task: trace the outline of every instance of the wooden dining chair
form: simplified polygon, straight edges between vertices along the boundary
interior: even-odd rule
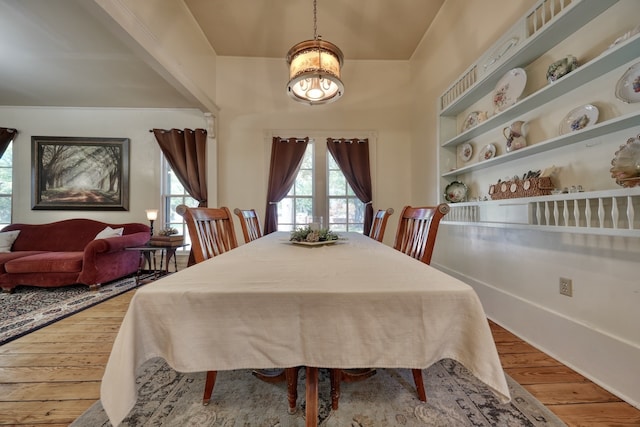
[[[183,216],[187,225],[191,241],[195,262],[199,263],[215,256],[221,254],[238,247],[236,236],[230,211],[227,207],[215,208],[209,208],[201,207],[195,208],[185,207]]]
[[[373,222],[368,236],[380,242],[384,241],[383,240],[387,222],[389,218],[394,212],[394,208],[389,208],[385,210],[381,209],[377,211],[373,219]]]
[[[405,206],[401,212],[395,238],[394,248],[426,264],[430,264],[441,219],[451,210],[447,203],[443,203],[436,206],[422,207]],[[368,378],[376,373],[374,369],[367,368],[355,371],[339,369],[330,369],[332,409],[337,410],[340,393],[340,382],[352,382]],[[421,369],[411,369],[416,387],[418,397],[421,401],[426,402],[426,393]]]
[[[405,206],[400,216],[394,244],[394,248],[426,264],[430,264],[436,240],[438,230],[441,219],[450,211],[449,204],[443,203],[436,206],[420,207]]]
[[[192,246],[192,249],[196,264],[231,250],[238,246],[233,225],[233,221],[229,209],[225,207],[217,208],[192,208],[182,205],[175,210],[183,216],[187,225]],[[203,399],[203,405],[208,405],[212,394],[216,379],[217,371],[207,371]]]
[[[238,208],[234,208],[234,213],[239,217],[245,243],[248,243],[261,237],[262,237],[262,232],[260,228],[259,219],[255,210],[253,209],[248,209],[242,210]]]
[[[215,208],[190,208],[184,205],[176,207],[176,212],[183,216],[187,225],[192,245],[195,262],[199,263],[238,247],[231,213],[227,207]],[[290,413],[295,412],[297,396],[297,388],[298,368],[286,368],[284,372],[283,379],[287,381],[289,408]],[[203,405],[208,405],[212,395],[218,371],[207,371],[203,399]]]

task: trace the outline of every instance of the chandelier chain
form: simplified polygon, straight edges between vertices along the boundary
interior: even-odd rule
[[[314,40],[318,40],[317,29],[317,0],[314,0],[313,5],[314,25]]]

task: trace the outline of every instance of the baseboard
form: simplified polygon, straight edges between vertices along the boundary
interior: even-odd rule
[[[478,294],[488,318],[516,335],[535,347],[564,364],[633,406],[640,409],[640,362],[640,349],[635,345],[576,321],[560,314],[465,275],[440,264],[432,263],[432,266],[472,286]]]

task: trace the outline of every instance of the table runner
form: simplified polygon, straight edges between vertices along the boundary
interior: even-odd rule
[[[474,290],[462,282],[368,237],[354,233],[341,233],[346,239],[330,245],[315,247],[299,246],[288,242],[288,232],[271,234],[219,256],[161,279],[138,290],[131,302],[114,344],[101,386],[101,401],[112,423],[117,426],[136,402],[136,369],[152,357],[163,357],[176,371],[187,372],[214,370],[279,368],[303,365],[330,368],[386,367],[403,368],[425,368],[446,357],[457,360],[491,388],[503,403],[509,400],[509,391],[484,311]]]

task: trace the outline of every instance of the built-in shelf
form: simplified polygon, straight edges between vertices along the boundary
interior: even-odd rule
[[[629,128],[640,124],[640,110],[626,115],[617,117],[574,132],[558,136],[548,140],[531,145],[515,151],[509,152],[493,158],[475,163],[442,173],[442,177],[449,177],[458,175],[495,166],[515,160],[569,145],[582,142],[586,140],[598,137]]]
[[[573,0],[563,12],[548,23],[546,27],[524,40],[515,53],[494,69],[480,78],[477,82],[442,110],[440,114],[446,116],[455,116],[479,100],[485,95],[494,89],[496,84],[508,70],[517,67],[524,67],[532,62],[544,53],[572,34],[594,18],[617,2],[619,0]],[[518,24],[527,26],[526,21]]]
[[[640,33],[615,47],[607,50],[595,58],[553,83],[548,85],[518,102],[504,111],[491,117],[487,120],[443,143],[443,147],[455,146],[514,120],[528,112],[542,106],[556,98],[575,89],[616,68],[637,58],[640,51]]]
[[[640,237],[640,187],[589,192],[569,193],[546,196],[488,201],[468,202],[452,204],[449,214],[442,220],[443,224],[463,226],[474,226],[531,230],[554,232],[630,237]],[[517,221],[500,220],[491,216],[493,211],[511,207],[521,207],[521,215]]]

